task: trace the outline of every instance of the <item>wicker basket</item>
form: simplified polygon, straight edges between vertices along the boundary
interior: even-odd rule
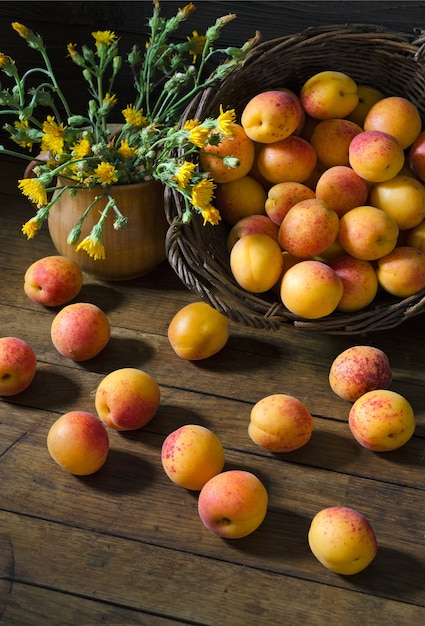
[[[301,33],[263,42],[252,50],[243,67],[233,73],[217,87],[208,89],[197,96],[186,109],[182,121],[218,115],[220,103],[225,108],[234,108],[239,119],[245,105],[256,93],[282,85],[298,92],[305,81],[316,72],[330,70],[345,72],[360,84],[370,84],[381,90],[385,95],[399,95],[408,98],[418,107],[425,123],[425,70],[422,61],[422,33],[408,34],[396,33],[377,26],[357,24],[310,28]],[[317,320],[299,319],[286,309],[274,293],[250,294],[238,286],[231,273],[226,243],[229,227],[221,222],[218,226],[204,225],[197,214],[189,225],[182,224],[181,219],[184,209],[180,195],[167,189],[165,201],[167,218],[170,225],[166,239],[167,256],[171,265],[184,284],[204,300],[234,321],[256,328],[277,329],[284,323],[290,323],[298,328],[329,333],[352,334],[395,327],[405,320],[422,312],[425,307],[425,290],[403,300],[380,294],[368,308],[352,314],[335,313]]]

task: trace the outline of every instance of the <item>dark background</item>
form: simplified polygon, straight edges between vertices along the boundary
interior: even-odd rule
[[[152,12],[151,0],[142,0],[131,2],[0,2],[0,51],[14,59],[21,72],[33,66],[38,62],[38,53],[27,46],[25,42],[11,27],[11,21],[19,21],[41,35],[47,47],[58,78],[74,113],[85,112],[88,95],[78,67],[67,56],[66,45],[71,42],[80,46],[85,43],[91,46],[93,41],[91,34],[94,30],[113,30],[120,38],[120,52],[124,57],[135,42],[144,47],[146,39],[147,21]],[[313,2],[295,1],[194,1],[196,9],[175,36],[184,40],[194,30],[201,34],[214,23],[217,17],[236,12],[237,18],[223,29],[220,46],[240,45],[260,30],[263,41],[299,32],[309,27],[330,24],[361,23],[381,25],[389,29],[411,34],[425,28],[425,2],[409,1],[317,1]],[[132,79],[128,68],[124,64],[115,87],[121,98],[120,104],[125,106],[133,100]],[[161,2],[161,12],[164,17],[170,17],[186,4],[186,0]],[[9,84],[0,72],[0,80],[4,86]],[[0,140],[7,143],[4,132],[0,131]],[[0,120],[1,127],[5,120],[3,116]]]

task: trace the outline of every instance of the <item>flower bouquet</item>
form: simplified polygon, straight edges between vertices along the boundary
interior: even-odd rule
[[[182,221],[189,222],[193,212],[201,213],[205,223],[217,224],[221,217],[213,205],[214,183],[208,172],[201,171],[194,157],[199,150],[208,150],[208,145],[216,145],[223,137],[232,136],[235,112],[221,108],[218,117],[201,120],[189,120],[179,128],[180,116],[185,107],[198,92],[223,79],[243,63],[247,54],[259,39],[258,33],[241,47],[218,48],[214,46],[224,26],[237,16],[231,14],[220,18],[201,36],[196,30],[184,41],[177,43],[170,41],[180,25],[194,12],[195,6],[190,2],[169,19],[162,18],[158,0],[154,0],[149,25],[150,37],[141,45],[135,44],[124,59],[119,52],[119,37],[111,30],[93,32],[94,47],[83,45],[80,51],[73,42],[66,45],[70,61],[80,67],[89,95],[87,109],[84,113],[71,111],[54,71],[42,37],[18,22],[11,23],[14,30],[40,55],[43,62],[41,67],[34,67],[21,75],[14,60],[0,51],[0,69],[14,85],[9,87],[0,86],[0,114],[8,117],[4,127],[15,144],[25,151],[19,152],[0,145],[0,153],[21,157],[32,163],[32,175],[18,181],[19,189],[36,207],[36,214],[22,226],[22,231],[29,239],[35,236],[48,216],[53,205],[64,195],[76,195],[80,189],[101,188],[67,236],[67,244],[86,252],[94,259],[104,259],[106,254],[102,238],[105,221],[113,219],[113,229],[120,230],[127,226],[128,219],[121,211],[114,197],[114,186],[156,180],[178,192],[186,205]],[[133,75],[135,96],[133,103],[122,103],[114,90],[114,82],[124,62],[129,64]],[[104,203],[97,222],[87,236],[81,237],[82,224],[101,199]],[[109,119],[118,106],[121,111],[122,123],[111,125]],[[226,163],[230,167],[237,165],[229,156]],[[208,68],[218,59],[213,72]]]

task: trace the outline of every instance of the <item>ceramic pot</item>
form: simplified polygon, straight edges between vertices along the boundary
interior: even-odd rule
[[[77,252],[74,246],[67,245],[67,239],[70,232],[94,198],[102,193],[102,188],[79,189],[73,197],[66,190],[51,208],[48,219],[48,226],[51,238],[56,249],[61,254],[76,261],[84,272],[103,280],[127,280],[139,277],[150,272],[166,258],[165,249],[165,237],[167,225],[164,209],[163,186],[158,180],[127,185],[115,185],[111,188],[113,196],[121,213],[128,218],[128,226],[121,230],[114,230],[113,225],[115,214],[111,208],[105,221],[102,240],[105,247],[105,259],[94,260],[84,251]],[[89,234],[106,204],[106,199],[102,199],[93,207],[84,221],[79,242]]]

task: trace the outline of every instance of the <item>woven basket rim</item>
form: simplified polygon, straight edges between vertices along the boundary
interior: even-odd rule
[[[244,291],[229,274],[228,264],[214,247],[218,236],[223,234],[226,227],[203,225],[199,215],[195,215],[189,225],[182,223],[183,210],[181,197],[176,191],[166,188],[165,193],[165,206],[169,227],[166,238],[166,252],[170,264],[183,283],[202,299],[234,321],[255,328],[277,330],[284,324],[291,324],[296,328],[333,334],[355,334],[393,328],[406,320],[423,312],[425,308],[425,290],[403,299],[392,298],[386,293],[384,301],[377,300],[363,310],[349,314],[335,312],[328,316],[314,320],[300,318],[294,315],[272,294],[255,294]],[[258,43],[248,54],[244,64],[219,84],[201,91],[187,106],[181,118],[181,125],[188,119],[201,118],[216,112],[221,94],[228,92],[250,72],[257,77],[268,62],[284,55],[301,55],[306,48],[323,50],[331,44],[340,46],[366,42],[384,56],[384,60],[395,60],[424,83],[419,92],[425,92],[425,69],[422,63],[425,47],[423,35],[425,31],[417,30],[411,33],[398,32],[379,25],[358,23],[310,27],[298,33],[287,35]],[[425,123],[425,101],[421,106],[421,115]],[[257,93],[263,89],[258,83]]]

